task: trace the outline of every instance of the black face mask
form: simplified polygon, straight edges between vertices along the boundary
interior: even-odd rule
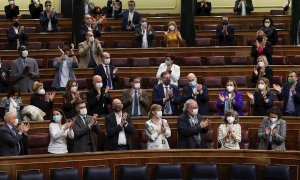
[[[263,36],[258,36],[257,39],[257,40],[260,44],[263,40]]]
[[[225,20],[223,21],[222,22],[223,26],[227,26],[229,23],[229,21]]]
[[[19,22],[14,22],[13,25],[14,27],[18,27],[19,26]]]

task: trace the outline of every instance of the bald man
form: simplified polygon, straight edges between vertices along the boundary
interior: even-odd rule
[[[187,75],[188,83],[183,89],[183,101],[186,102],[187,100],[192,99],[196,101],[198,105],[198,110],[199,114],[204,115],[208,115],[208,106],[207,104],[209,100],[208,91],[206,86],[201,84],[197,82],[197,78],[194,73],[190,73]]]
[[[112,102],[112,106],[113,112],[112,112],[105,117],[105,125],[107,137],[105,146],[105,150],[129,150],[133,149],[132,141],[130,136],[134,133],[134,129],[131,118],[125,111],[123,114],[123,105],[120,99],[114,99]]]
[[[101,32],[102,31],[98,28],[97,23],[93,23],[92,16],[87,14],[87,15],[84,16],[84,26],[83,24],[80,28],[80,37],[78,42],[83,42],[85,39],[85,37],[88,31],[93,32],[93,34],[95,38],[100,37]]]
[[[14,156],[21,155],[25,153],[25,149],[23,143],[28,138],[27,133],[30,127],[29,123],[25,123],[23,122],[18,126],[17,130],[18,120],[16,117],[16,113],[12,112],[7,112],[4,117],[4,121],[5,121],[4,125],[0,128],[0,156]]]
[[[103,86],[103,84],[101,76],[97,75],[96,74],[93,78],[93,88],[89,90],[87,95],[88,107],[88,113],[89,115],[98,114],[99,117],[103,117],[107,115],[109,111],[108,110],[108,105],[111,104],[112,99],[109,93],[109,87],[107,86]]]

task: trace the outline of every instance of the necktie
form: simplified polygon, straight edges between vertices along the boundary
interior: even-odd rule
[[[107,81],[107,85],[108,85],[110,89],[113,89],[112,82],[109,70],[108,65],[105,66],[106,68]]]
[[[24,67],[27,66],[27,60],[25,59],[23,59],[22,63],[23,61],[23,65]]]
[[[93,67],[97,66],[97,65],[94,59],[93,54],[93,48],[91,47],[89,48],[90,56],[90,60],[88,66],[89,67]]]
[[[86,115],[84,118],[83,116],[83,121],[85,126],[87,126],[88,123],[87,122]]]
[[[16,137],[18,133],[18,131],[14,126],[11,130]],[[19,142],[17,142],[18,148],[18,153],[20,156],[21,152],[21,147]]]
[[[165,107],[164,107],[165,109],[165,113],[169,115],[170,113],[171,108],[170,104],[170,100],[167,100],[165,103]],[[165,86],[166,92],[165,98],[167,96],[168,92],[168,88],[169,87]]]
[[[138,100],[138,93],[137,92],[139,91],[135,90],[134,101],[134,115],[136,116],[140,115],[138,113],[138,105],[139,101]]]

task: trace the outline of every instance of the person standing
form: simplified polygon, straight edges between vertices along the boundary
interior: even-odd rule
[[[135,29],[135,38],[137,43],[137,47],[140,48],[142,48],[155,47],[153,43],[153,42],[155,38],[155,33],[152,27],[148,24],[147,23],[147,18],[143,17],[145,18],[141,18],[141,27]]]
[[[17,17],[19,14],[19,6],[16,5],[14,0],[8,0],[9,5],[8,5],[4,7],[6,18],[7,19],[12,19],[13,17]]]
[[[252,2],[252,0],[236,0],[235,3],[235,5],[233,11],[238,15],[244,16],[248,15],[252,14],[251,13],[254,9]]]
[[[28,36],[26,32],[25,34],[24,27],[25,26],[20,26],[19,20],[18,17],[14,17],[12,20],[12,25],[8,30],[7,28],[6,32],[8,43],[8,49],[11,50],[15,50],[19,48],[20,46],[25,45],[27,44]]]
[[[195,15],[198,16],[210,16],[211,14],[211,8],[212,10],[211,2],[210,2],[206,0],[195,0],[196,5],[195,6]]]
[[[227,16],[223,16],[222,19],[222,23],[217,26],[216,30],[216,34],[218,41],[218,45],[221,46],[232,46],[234,41],[234,28],[229,25],[229,18]]]
[[[134,31],[136,27],[137,28],[140,27],[140,23],[141,17],[140,12],[139,14],[136,10],[135,12],[135,1],[133,0],[129,0],[128,3],[128,10],[126,10],[121,13],[122,19],[122,30],[125,31]]]
[[[47,0],[46,2],[45,0],[45,8],[46,10],[41,13],[39,19],[40,19],[41,31],[42,32],[57,32],[58,17],[57,16],[56,12],[53,11],[52,5],[51,1]]]
[[[40,2],[40,0],[31,0],[31,3],[29,5],[29,11],[31,15],[31,18],[34,19],[39,19],[40,15],[43,11],[43,6]]]

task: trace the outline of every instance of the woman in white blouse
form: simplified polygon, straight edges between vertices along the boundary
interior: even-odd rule
[[[157,104],[153,104],[150,109],[149,113],[148,114],[150,118],[145,124],[145,132],[148,137],[147,145],[147,149],[158,149],[156,150],[163,149],[170,149],[167,139],[171,136],[171,131],[167,122],[167,120],[161,118],[162,116],[162,108],[161,106]]]
[[[218,141],[221,145],[221,149],[240,149],[239,143],[241,142],[241,127],[239,123],[238,122],[238,115],[236,111],[230,110],[224,113],[224,124],[221,124],[218,129]]]
[[[67,144],[67,137],[70,137],[68,138],[73,139],[74,137],[74,133],[72,127],[74,123],[75,122],[71,121],[66,122],[65,116],[62,110],[58,108],[54,108],[53,111],[52,123],[49,125],[50,137],[51,138],[50,143],[48,147],[48,152],[54,154],[59,154],[68,153]]]
[[[174,64],[174,61],[176,57],[174,54],[168,54],[166,57],[165,62],[160,64],[160,65],[157,72],[156,77],[159,79],[158,84],[161,83],[161,73],[165,71],[168,71],[170,73],[171,77],[171,81],[170,83],[174,85],[178,86],[178,81],[180,77],[180,67],[178,65]]]

